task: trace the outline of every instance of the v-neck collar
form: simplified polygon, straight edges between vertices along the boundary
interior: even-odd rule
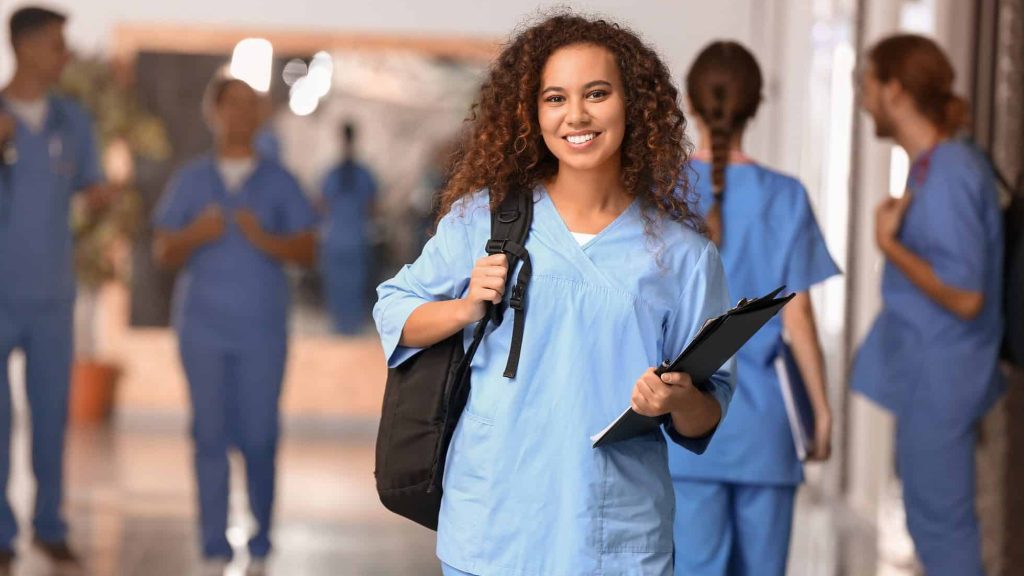
[[[556,233],[562,243],[570,245],[580,252],[585,254],[586,250],[612,233],[636,211],[639,202],[638,198],[633,198],[629,205],[611,222],[584,244],[579,244],[558,210],[545,186],[540,184],[540,203],[545,204],[550,211]]]
[[[44,96],[45,106],[46,110],[42,125],[36,130],[23,118],[9,107],[9,98],[0,94],[0,100],[3,104],[2,108],[15,119],[15,123],[19,128],[23,129],[22,133],[31,137],[37,139],[53,131],[55,127],[54,122],[55,111],[53,99],[51,95]]]
[[[210,153],[207,157],[208,167],[212,177],[216,183],[215,189],[217,195],[223,202],[228,203],[237,202],[246,196],[249,192],[249,184],[261,169],[264,164],[264,159],[257,153],[253,157],[255,163],[252,170],[240,184],[238,190],[232,193],[228,188],[219,168],[219,161],[216,153]]]

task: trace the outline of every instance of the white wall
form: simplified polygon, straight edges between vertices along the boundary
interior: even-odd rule
[[[715,37],[728,36],[745,40],[749,39],[757,14],[749,9],[762,3],[755,0],[720,0],[713,3],[683,2],[668,0],[602,0],[563,2],[528,0],[483,1],[477,0],[376,0],[369,2],[345,0],[176,0],[170,3],[133,0],[39,0],[41,4],[52,6],[68,12],[72,17],[67,30],[72,43],[83,51],[105,50],[113,28],[119,23],[184,23],[283,29],[308,29],[393,34],[504,37],[518,23],[542,7],[568,5],[588,12],[606,15],[635,28],[659,49],[678,79],[700,45]],[[34,1],[19,0],[0,3],[0,15],[5,22],[11,11]],[[4,50],[0,73],[6,75],[10,68],[10,55]],[[7,29],[3,25],[0,42],[7,45]]]
[[[359,33],[379,33],[383,35],[505,37],[522,21],[557,6],[569,6],[586,13],[605,15],[636,30],[661,53],[679,85],[690,62],[700,48],[712,39],[731,38],[748,44],[762,60],[769,89],[766,105],[750,132],[748,146],[751,154],[792,173],[798,169],[795,159],[782,154],[788,133],[770,121],[788,80],[782,76],[774,56],[783,37],[774,31],[786,18],[780,7],[787,5],[787,0],[717,0],[713,3],[675,0],[591,0],[587,1],[515,0],[492,1],[468,0],[375,0],[371,2],[346,0],[179,0],[169,2],[131,0],[38,0],[39,4],[51,6],[69,13],[68,36],[73,48],[86,53],[107,51],[114,28],[121,23],[160,23],[290,30],[326,30]],[[6,20],[14,9],[38,2],[34,0],[0,1],[0,46],[8,46]],[[6,81],[13,67],[9,49],[0,48],[0,81]],[[800,80],[791,70],[788,78]],[[794,32],[810,36],[810,30]]]

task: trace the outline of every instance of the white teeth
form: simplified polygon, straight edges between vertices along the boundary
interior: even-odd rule
[[[578,145],[583,144],[590,141],[595,137],[596,133],[589,133],[581,135],[575,135],[567,136],[566,138],[570,143]]]

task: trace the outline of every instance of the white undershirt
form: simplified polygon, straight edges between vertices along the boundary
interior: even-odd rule
[[[27,125],[32,131],[37,133],[41,131],[45,124],[48,111],[48,103],[45,97],[29,101],[16,99],[6,96],[5,101],[7,108]]]
[[[586,244],[596,237],[596,234],[579,233],[575,232],[571,232],[573,236],[579,245],[582,246]]]
[[[255,159],[251,157],[246,158],[222,158],[218,160],[218,169],[225,185],[229,193],[236,193],[241,190],[241,186],[251,174],[255,167]]]

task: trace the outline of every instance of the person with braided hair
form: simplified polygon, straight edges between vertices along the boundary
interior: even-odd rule
[[[802,464],[796,451],[774,362],[784,344],[785,332],[814,409],[815,427],[811,460],[826,460],[830,454],[831,414],[827,397],[822,358],[808,288],[838,273],[820,232],[804,187],[797,180],[756,163],[742,152],[743,134],[762,100],[762,75],[754,56],[738,43],[722,41],[711,43],[697,57],[686,78],[687,96],[701,136],[701,145],[691,165],[696,174],[700,213],[706,215],[710,238],[719,246],[730,290],[736,296],[765,293],[783,284],[798,295],[737,353],[737,386],[728,417],[724,419],[704,455],[698,456],[670,448],[670,465],[677,501],[675,533],[676,575],[783,575],[786,568],[796,488],[803,480]]]

